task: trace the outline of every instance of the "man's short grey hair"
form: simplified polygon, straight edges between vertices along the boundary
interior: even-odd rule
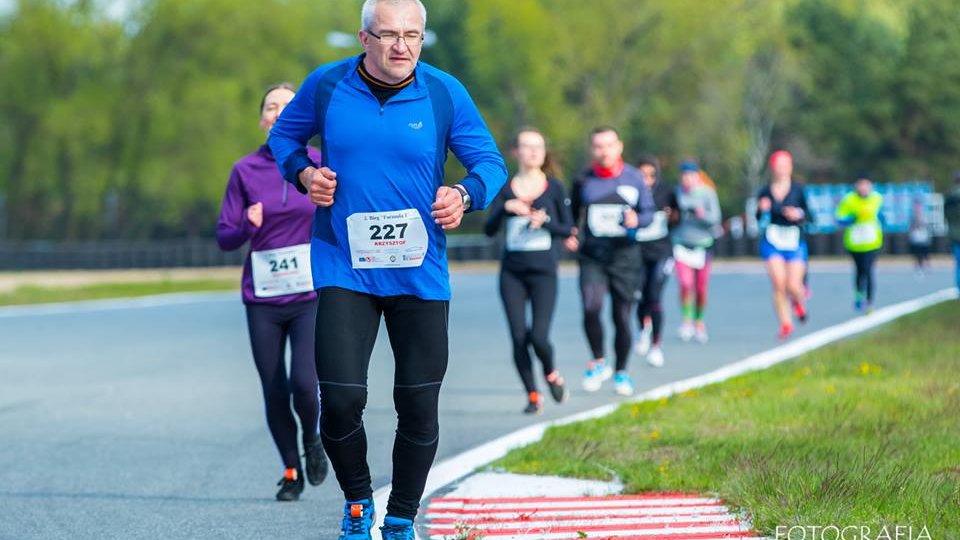
[[[365,31],[371,31],[374,24],[375,18],[375,10],[378,4],[383,3],[390,3],[396,5],[407,3],[414,3],[419,7],[424,25],[426,25],[427,16],[426,9],[421,0],[365,0],[361,10],[361,29]]]

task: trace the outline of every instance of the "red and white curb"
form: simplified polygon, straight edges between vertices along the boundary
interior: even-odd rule
[[[494,538],[504,540],[532,540],[594,538],[631,538],[685,540],[700,540],[728,538],[756,538],[760,536],[717,499],[681,494],[654,494],[630,496],[460,499],[438,498],[431,500],[426,513],[428,538],[439,540],[451,538]]]
[[[751,539],[760,537],[745,520],[733,513],[718,499],[682,493],[662,493],[637,495],[539,496],[532,493],[607,493],[617,491],[623,486],[614,483],[592,482],[556,478],[489,473],[481,473],[467,479],[451,493],[430,500],[424,513],[425,535],[432,540],[468,539],[525,540],[561,540],[587,538],[690,540],[734,539]],[[504,497],[497,494],[507,492],[521,493],[525,496]],[[470,495],[485,492],[490,495],[481,497]]]

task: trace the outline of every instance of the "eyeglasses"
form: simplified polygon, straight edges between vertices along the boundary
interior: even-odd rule
[[[379,40],[380,43],[385,46],[391,46],[396,45],[401,39],[407,47],[412,47],[420,45],[424,39],[424,34],[419,32],[409,32],[402,35],[391,32],[385,32],[379,35],[371,31],[368,30],[365,32]]]

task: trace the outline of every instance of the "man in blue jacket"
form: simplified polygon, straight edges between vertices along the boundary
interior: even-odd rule
[[[448,312],[450,293],[445,231],[458,227],[465,212],[486,207],[506,180],[506,167],[493,139],[465,88],[454,77],[419,61],[427,13],[420,0],[367,0],[362,7],[361,55],[319,67],[309,75],[272,130],[268,141],[284,176],[316,204],[311,250],[314,287],[320,291],[316,332],[316,360],[322,398],[321,437],[346,499],[341,538],[368,540],[374,517],[370,474],[366,458],[367,442],[361,418],[367,397],[367,368],[380,323],[383,316],[396,361],[394,399],[399,421],[393,451],[393,484],[382,531],[385,539],[414,539],[413,522],[438,443],[438,397],[448,358]],[[447,150],[451,149],[467,170],[467,176],[451,187],[443,186]],[[322,163],[314,163],[307,154],[306,142],[316,135],[320,136]]]

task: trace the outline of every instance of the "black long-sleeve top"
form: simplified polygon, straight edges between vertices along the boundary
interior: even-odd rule
[[[528,228],[529,219],[506,211],[505,206],[506,202],[517,197],[511,187],[511,181],[506,183],[489,207],[489,216],[485,226],[485,233],[489,236],[495,236],[501,229],[505,230],[505,246],[502,258],[502,269],[519,272],[532,271],[555,272],[560,258],[562,240],[571,234],[573,225],[570,203],[562,183],[556,179],[548,177],[546,190],[530,204],[532,209],[545,210],[549,219],[542,226],[540,231]]]

